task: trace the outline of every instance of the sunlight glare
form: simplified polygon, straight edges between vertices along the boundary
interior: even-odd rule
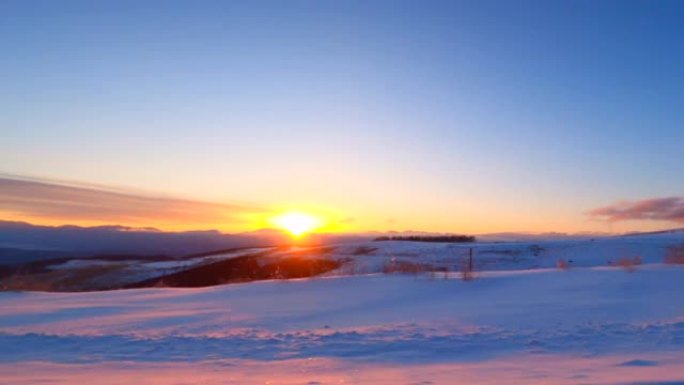
[[[272,219],[272,223],[278,227],[286,230],[296,237],[308,232],[310,232],[321,226],[321,221],[317,218],[311,215],[299,212],[288,212]]]

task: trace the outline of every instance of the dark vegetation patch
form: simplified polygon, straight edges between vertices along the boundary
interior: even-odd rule
[[[544,248],[540,246],[535,244],[530,246],[529,247],[530,252],[536,257],[541,255],[544,251],[545,250]]]
[[[316,247],[290,250],[289,248],[275,249],[271,248],[261,251],[249,253],[247,246],[194,254],[178,257],[163,255],[136,255],[120,254],[100,255],[88,257],[64,257],[35,261],[17,265],[0,266],[0,291],[92,291],[163,286],[174,287],[202,287],[230,283],[269,279],[282,279],[311,277],[336,269],[347,261],[324,260],[323,256],[333,251],[335,247]],[[172,269],[166,271],[160,268],[157,272],[160,276],[132,283],[130,279],[121,279],[136,264],[155,262],[180,261],[192,261],[197,259],[197,264],[183,267],[184,270]],[[205,257],[238,251],[245,250],[244,255],[213,261],[201,261]],[[60,268],[55,267],[71,261],[96,262],[89,265]]]
[[[359,246],[354,250],[351,254],[355,256],[370,255],[374,253],[374,252],[378,250],[379,249],[375,247]]]
[[[521,250],[513,249],[486,249],[484,250],[478,250],[477,253],[480,254],[493,254],[511,256],[517,256],[521,254],[522,252]]]
[[[475,236],[461,235],[457,235],[419,236],[383,236],[375,238],[374,241],[400,241],[423,242],[451,243],[466,243],[475,242],[476,240]]]
[[[147,262],[156,262],[176,260],[176,258],[163,255],[143,255],[121,254],[109,254],[105,255],[98,255],[87,257],[64,257],[40,260],[29,262],[24,264],[0,266],[0,279],[8,276],[42,274],[52,271],[51,267],[77,260],[94,261],[119,262],[121,263],[142,261]]]
[[[284,257],[265,262],[261,261],[265,253],[258,254],[243,256],[207,264],[164,276],[143,281],[126,286],[126,288],[161,287],[202,287],[233,283],[272,279],[280,279],[303,278],[316,276],[341,267],[341,262],[320,258]]]
[[[119,254],[99,254],[87,256],[76,256],[72,255],[46,259],[35,260],[20,264],[8,265],[0,265],[0,279],[8,276],[25,275],[42,274],[52,272],[54,267],[68,262],[77,260],[90,261],[100,261],[116,263],[144,263],[173,261],[190,260],[198,258],[243,250],[252,249],[249,247],[237,247],[187,255],[178,257],[163,254],[151,255],[129,254],[125,253]]]
[[[109,283],[105,280],[99,279],[106,275],[120,273],[121,270],[125,268],[126,264],[112,264],[104,266],[89,266],[77,269],[63,270],[59,270],[30,274],[13,274],[0,279],[0,291],[36,291],[59,292],[96,291],[117,289],[121,287],[114,284]]]
[[[680,245],[674,245],[669,247],[664,260],[666,264],[675,264],[684,265],[684,244]]]

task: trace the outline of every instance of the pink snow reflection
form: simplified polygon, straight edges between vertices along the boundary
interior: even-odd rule
[[[37,384],[41,383],[62,384],[88,383],[104,385],[145,383],[151,385],[190,384],[238,384],[242,385],[261,384],[296,385],[307,384],[355,384],[378,385],[415,384],[455,385],[464,384],[560,384],[592,383],[597,385],[620,384],[657,384],[668,385],[684,383],[684,353],[635,356],[611,356],[595,358],[584,358],[550,355],[528,355],[477,362],[417,364],[404,363],[386,364],[316,358],[264,362],[249,360],[225,360],[219,361],[164,363],[115,362],[99,364],[59,364],[39,362],[7,363],[0,364],[0,377],[6,384]]]

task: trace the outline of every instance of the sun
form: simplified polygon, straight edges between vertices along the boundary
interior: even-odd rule
[[[314,216],[309,214],[298,212],[287,212],[271,219],[272,223],[279,228],[284,229],[292,234],[293,236],[298,237],[305,233],[313,231],[321,226],[321,220]]]

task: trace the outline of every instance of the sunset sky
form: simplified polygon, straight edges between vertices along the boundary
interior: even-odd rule
[[[684,44],[684,3],[680,1],[442,1],[182,1],[0,1],[0,219],[46,224],[119,224],[181,230],[213,228],[233,232],[270,227],[273,216],[292,211],[310,213],[324,220],[321,231],[414,230],[466,233],[510,231],[625,231],[684,227]]]

